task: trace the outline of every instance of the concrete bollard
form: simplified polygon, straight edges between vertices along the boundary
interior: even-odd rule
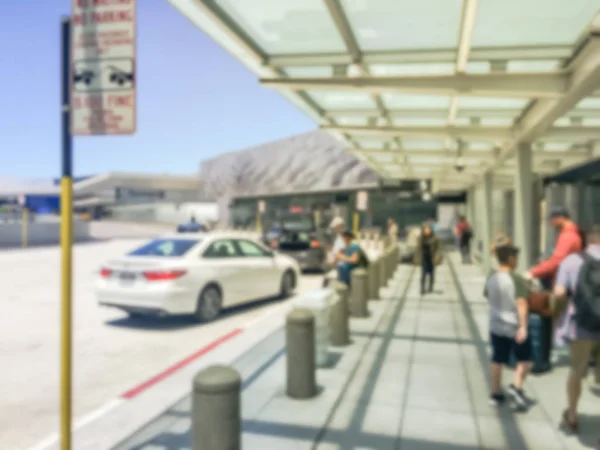
[[[350,343],[349,336],[349,311],[348,300],[349,288],[343,283],[337,282],[334,287],[339,300],[333,304],[330,311],[330,342],[332,346],[345,346]]]
[[[307,309],[296,308],[287,315],[286,322],[287,375],[287,380],[286,391],[288,396],[297,399],[305,399],[313,397],[317,394],[316,375],[316,367],[315,354],[316,350],[315,335],[315,319],[313,313]]]
[[[368,299],[371,300],[375,300],[379,299],[379,258],[374,258],[376,259],[371,260],[370,264],[368,268],[368,294],[369,292]]]
[[[387,261],[385,252],[381,252],[379,258],[379,265],[378,269],[379,273],[379,288],[385,287],[387,284]]]
[[[350,315],[354,317],[368,317],[368,312],[367,304],[368,296],[368,287],[367,270],[358,268],[352,271],[351,278],[350,301]]]
[[[241,450],[241,377],[237,371],[227,366],[216,365],[207,368],[197,374],[193,382],[192,413],[192,450],[221,450],[226,449]]]

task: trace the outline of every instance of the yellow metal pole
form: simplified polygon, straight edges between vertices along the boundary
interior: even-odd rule
[[[353,233],[358,237],[360,222],[360,216],[358,212],[354,212],[353,219]]]
[[[72,226],[73,222],[72,213],[72,177],[63,177],[61,181],[61,252],[62,256],[61,261],[61,363],[61,450],[71,450],[72,389]]]
[[[260,213],[257,214],[256,225],[256,229],[257,233],[261,234],[262,232],[262,214]]]
[[[72,258],[73,212],[72,149],[72,139],[70,127],[70,85],[71,63],[70,52],[71,30],[71,19],[67,17],[62,19],[61,25],[62,47],[62,155],[60,213],[61,217],[60,228],[61,260],[61,291],[60,376],[60,450],[72,450]]]
[[[23,207],[22,210],[22,220],[21,218],[22,226],[22,246],[23,248],[27,247],[28,241],[28,221],[29,217],[27,208]]]

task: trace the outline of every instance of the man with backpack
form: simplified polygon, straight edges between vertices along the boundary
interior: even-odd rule
[[[569,343],[571,355],[570,370],[567,382],[567,394],[568,406],[562,415],[563,427],[570,433],[578,433],[577,407],[581,393],[582,380],[586,375],[589,368],[590,359],[595,357],[596,367],[595,374],[596,382],[600,384],[600,224],[593,226],[587,236],[588,244],[585,250],[579,253],[574,253],[566,257],[559,267],[553,292],[557,302],[562,301],[566,304],[556,332],[558,340],[563,340]]]

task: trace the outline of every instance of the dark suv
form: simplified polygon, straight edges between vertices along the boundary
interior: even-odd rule
[[[287,214],[278,218],[269,231],[264,234],[263,238],[266,244],[278,252],[291,256],[297,261],[301,269],[308,271],[326,271],[328,268],[326,242],[326,236],[322,231],[318,230],[314,222],[313,214],[303,213],[301,214]]]

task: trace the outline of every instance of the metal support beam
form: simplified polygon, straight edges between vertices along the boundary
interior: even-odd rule
[[[321,126],[322,129],[347,133],[355,133],[360,135],[405,137],[430,138],[445,138],[482,141],[497,141],[514,139],[512,128],[497,126],[449,126],[445,127],[417,126],[407,126],[403,127],[389,126],[376,127],[362,126]],[[582,127],[570,127],[555,127],[548,129],[543,139],[551,141],[574,142],[584,142],[590,140],[600,139],[600,128],[592,126]]]
[[[392,92],[399,92],[417,94],[478,96],[494,96],[529,99],[535,97],[555,99],[559,98],[567,92],[570,78],[568,74],[561,72],[545,73],[498,73],[438,75],[362,77],[322,77],[262,78],[260,81],[263,86],[281,89],[307,89],[314,90],[319,89],[344,91],[355,90],[373,93]]]
[[[339,131],[347,133],[355,133],[361,135],[392,136],[402,137],[403,136],[433,138],[444,138],[449,137],[453,139],[461,138],[466,139],[495,141],[510,138],[510,129],[506,127],[484,126],[459,126],[437,127],[420,126],[404,127],[389,127],[347,126],[323,126],[320,128],[331,131]]]
[[[482,261],[485,274],[487,273],[492,269],[490,253],[491,240],[493,231],[493,214],[494,210],[493,205],[493,178],[492,173],[486,173],[483,178],[483,182],[481,186],[481,196],[482,204],[478,211],[481,216],[479,222],[482,226],[481,232],[482,250]]]
[[[495,119],[500,118],[516,118],[522,113],[522,109],[514,108],[459,108],[456,116],[460,118],[479,117],[482,119],[491,118]],[[442,119],[446,119],[448,114],[448,108],[442,108],[434,109],[432,108],[409,108],[405,109],[388,109],[388,115],[393,119],[397,118]],[[342,117],[347,118],[365,118],[379,115],[377,109],[331,109],[326,111],[326,115],[336,118]],[[576,116],[583,117],[585,126],[585,118],[591,118],[595,119],[600,118],[600,108],[591,108],[587,109],[574,109],[565,115],[568,117]]]
[[[526,143],[519,144],[516,156],[517,164],[515,170],[514,201],[514,208],[515,242],[520,247],[519,262],[519,266],[521,270],[527,270],[533,264],[532,255],[532,243],[533,233],[531,228],[532,224],[530,218],[533,206],[533,188],[532,153],[531,144]]]
[[[558,119],[575,107],[582,99],[593,94],[600,86],[600,14],[596,14],[589,26],[586,33],[573,56],[564,68],[570,72],[567,91],[560,97],[556,99],[537,99],[523,114],[515,128],[515,140],[507,143],[499,156],[489,164],[489,169],[492,170],[514,154],[519,142],[531,142],[542,136],[554,123]]]
[[[471,48],[469,61],[486,62],[496,60],[560,60],[569,58],[572,54],[572,47],[568,45],[553,45],[549,46],[476,47]],[[432,63],[454,63],[456,58],[456,48],[429,49],[397,50],[370,52],[363,52],[362,59],[366,64],[409,64]],[[300,54],[285,54],[271,55],[268,60],[270,65],[282,67],[304,67],[327,66],[333,64],[352,64],[351,56],[346,53],[302,53]],[[177,0],[169,0],[173,2]]]

